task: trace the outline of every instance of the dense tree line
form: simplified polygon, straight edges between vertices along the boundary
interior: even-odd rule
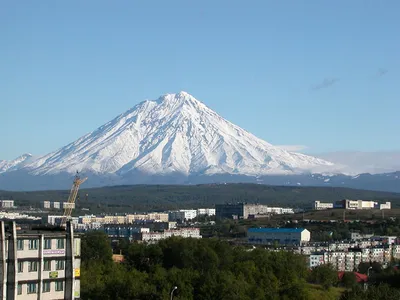
[[[80,198],[77,202],[77,213],[80,208],[89,208],[93,213],[102,212],[116,212],[162,210],[199,207],[208,207],[217,203],[236,202],[242,201],[272,205],[298,207],[311,207],[314,200],[321,200],[331,202],[345,198],[352,199],[360,199],[383,200],[391,201],[394,206],[400,202],[400,195],[396,193],[371,191],[332,187],[301,187],[275,186],[252,184],[206,184],[202,185],[134,185],[84,189],[80,191]],[[0,191],[0,197],[8,198],[13,197],[17,203],[40,207],[42,200],[61,201],[68,198],[69,190],[59,191],[13,192],[5,191]]]
[[[248,249],[241,247],[234,247],[225,242],[215,239],[194,239],[170,238],[151,245],[123,242],[119,244],[119,249],[125,256],[125,261],[120,264],[112,262],[112,248],[108,239],[102,232],[91,232],[82,237],[81,299],[111,299],[116,300],[121,299],[169,299],[173,286],[179,287],[174,293],[174,299],[196,300],[269,299],[330,299],[334,300],[361,299],[383,300],[400,299],[400,272],[393,268],[383,270],[375,265],[372,278],[367,290],[357,282],[353,273],[346,273],[339,283],[337,273],[330,265],[319,266],[311,271],[307,269],[305,257],[288,252],[275,252],[262,249]],[[361,269],[367,269],[366,265]]]
[[[321,293],[327,299],[337,299],[331,295],[329,288],[336,284],[337,279],[336,272],[332,271],[322,279],[314,280],[306,265],[305,257],[287,252],[269,252],[262,249],[247,249],[240,247],[232,247],[227,243],[214,239],[194,239],[170,238],[151,245],[122,243],[120,249],[125,256],[125,261],[121,264],[113,263],[111,258],[112,253],[108,238],[99,232],[93,232],[84,236],[82,243],[81,295],[83,299],[168,299],[172,288],[178,286],[174,299],[205,299],[209,300],[238,299],[250,300],[255,299],[320,299]],[[323,285],[324,289],[316,289],[311,283]]]

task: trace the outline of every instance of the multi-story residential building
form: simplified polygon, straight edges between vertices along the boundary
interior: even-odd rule
[[[143,232],[141,233],[139,238],[141,241],[148,242],[154,242],[174,236],[182,237],[187,238],[203,238],[200,234],[200,229],[198,228],[182,228],[180,229],[166,230],[162,232]]]
[[[320,201],[315,201],[314,204],[314,209],[317,210],[321,210],[332,209],[334,207],[333,203],[324,203]]]
[[[309,266],[311,268],[312,268],[316,267],[325,263],[324,260],[324,254],[318,253],[320,254],[316,253],[308,256]]]
[[[354,209],[377,209],[380,207],[379,206],[378,202],[374,201],[366,200],[353,200],[346,199],[338,201],[337,201],[334,206],[335,208]]]
[[[49,201],[43,201],[43,208],[46,209],[50,209],[51,207],[51,202]]]
[[[143,220],[153,220],[163,222],[168,222],[169,220],[169,214],[167,213],[149,213],[145,216],[148,216]]]
[[[53,202],[53,208],[56,209],[60,209],[61,208],[60,203],[61,202]]]
[[[391,202],[387,202],[383,204],[380,204],[380,210],[387,209],[391,209]]]
[[[63,202],[62,207],[63,205],[63,209],[69,208],[74,209],[75,209],[75,203],[73,203]]]
[[[0,207],[3,208],[13,208],[14,206],[14,200],[0,200]]]
[[[3,299],[11,300],[18,299],[30,300],[31,299],[55,300],[60,299],[80,299],[80,237],[73,232],[72,226],[68,222],[67,229],[52,229],[18,230],[14,221],[8,225],[4,222],[0,222],[0,257],[1,267],[0,278],[1,282],[0,287],[0,293]]]
[[[250,215],[253,217],[257,215],[266,215],[270,213],[268,210],[268,206],[259,204],[235,203],[237,204],[216,204],[216,218],[219,219],[229,218],[242,219],[248,219]]]
[[[249,228],[247,232],[248,242],[254,244],[271,244],[277,243],[283,245],[301,245],[310,242],[310,233],[307,229],[301,228]]]
[[[216,212],[214,208],[199,208],[201,209],[197,209],[197,215],[203,215],[214,216]]]
[[[169,214],[169,220],[174,221],[187,221],[196,218],[197,214],[197,210],[179,210],[177,211],[170,211]]]

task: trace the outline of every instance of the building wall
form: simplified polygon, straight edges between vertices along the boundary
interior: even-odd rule
[[[380,208],[381,210],[386,209],[391,209],[391,202],[387,202],[383,204],[380,204]]]
[[[334,205],[332,204],[334,203],[324,203],[319,201],[315,201],[314,204],[314,208],[315,210],[319,210],[332,209]]]
[[[265,231],[253,232],[249,229],[247,234],[249,243],[260,244],[268,244],[272,245],[276,242],[283,245],[299,245],[310,241],[310,232],[305,229],[301,231],[295,232],[297,231],[290,231],[284,230],[280,231],[278,230],[271,232]]]
[[[5,231],[5,223],[1,221],[0,225],[1,256],[1,261],[4,268],[2,273],[7,275],[2,277],[3,287],[7,287],[6,292],[2,289],[3,298],[11,300],[18,299],[75,299],[74,294],[78,299],[80,296],[80,237],[75,235],[71,226],[69,225],[66,231],[17,231],[15,223]],[[56,292],[56,282],[63,282],[62,290]],[[50,284],[50,292],[43,291],[43,285],[48,283]],[[29,293],[28,286],[37,288]]]
[[[195,210],[180,210],[178,211],[170,211],[169,214],[169,220],[174,221],[182,220],[181,221],[187,220],[191,220],[197,217],[197,211]]]
[[[219,219],[223,219],[227,218],[228,219],[232,219],[234,215],[238,217],[236,218],[243,218],[244,214],[244,203],[239,203],[237,204],[217,204],[216,207],[216,218]]]
[[[14,206],[14,200],[0,200],[0,207],[5,208],[13,208]]]
[[[203,215],[214,216],[216,214],[216,210],[213,208],[199,208],[201,209],[197,209],[197,215]]]

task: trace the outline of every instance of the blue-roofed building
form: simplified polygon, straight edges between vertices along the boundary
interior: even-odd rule
[[[301,245],[310,242],[310,233],[307,229],[301,228],[267,228],[261,227],[259,228],[249,228],[247,232],[248,242],[252,244],[272,245],[276,243],[283,245]]]

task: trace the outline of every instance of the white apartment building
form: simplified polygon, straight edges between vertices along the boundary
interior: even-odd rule
[[[73,203],[63,202],[62,207],[63,205],[63,209],[69,208],[71,209],[75,209],[75,203]]]
[[[49,201],[43,201],[43,208],[46,209],[50,209],[51,207],[51,202]]]
[[[61,202],[53,202],[53,208],[56,209],[60,209],[61,208],[60,203]]]
[[[307,229],[301,228],[249,228],[247,232],[248,242],[252,244],[268,244],[272,245],[276,242],[282,245],[301,245],[310,242],[310,233]]]
[[[80,244],[80,237],[74,234],[72,227],[69,222],[66,230],[59,229],[55,230],[46,229],[24,230],[18,230],[14,221],[8,225],[3,220],[0,224],[0,255],[1,267],[0,278],[1,282],[0,287],[0,293],[3,299],[12,300],[16,299],[31,300],[37,300],[80,299]]]
[[[391,202],[387,202],[383,204],[380,204],[380,210],[387,209],[391,209]]]
[[[200,234],[200,229],[198,228],[182,228],[180,229],[166,230],[162,232],[142,232],[141,235],[141,240],[145,242],[154,242],[174,236],[188,238],[203,238]]]
[[[309,255],[309,267],[312,268],[316,267],[325,263],[324,258],[324,254],[313,254]]]
[[[334,207],[333,203],[324,203],[320,201],[315,201],[314,204],[314,209],[317,210],[321,210],[332,209]]]
[[[179,221],[191,220],[197,217],[197,210],[180,210],[178,211],[170,211],[169,214],[169,220],[174,221],[176,221],[181,220]]]
[[[216,212],[215,209],[216,208],[199,208],[201,209],[197,209],[197,215],[203,215],[214,216]]]
[[[0,207],[3,208],[13,208],[14,206],[14,200],[0,200]]]

